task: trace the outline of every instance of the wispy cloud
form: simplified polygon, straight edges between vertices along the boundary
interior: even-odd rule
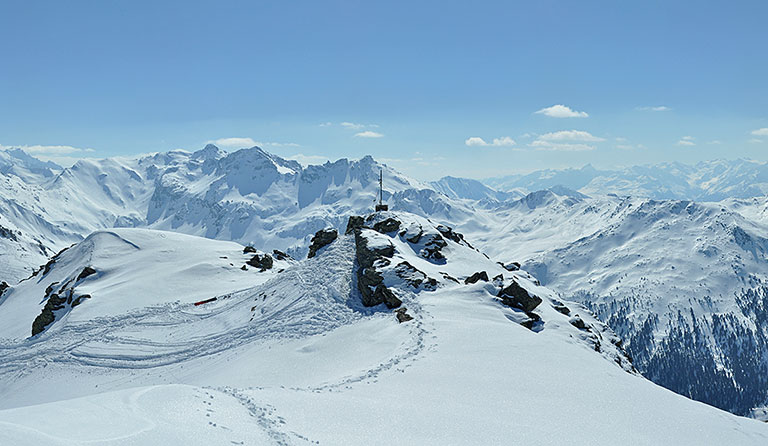
[[[695,138],[691,136],[683,136],[676,144],[676,145],[681,146],[695,146],[696,144],[694,140],[695,140]]]
[[[31,145],[7,146],[0,144],[0,150],[5,151],[15,149],[19,149],[36,158],[43,161],[51,161],[61,166],[68,167],[76,163],[78,160],[90,157],[96,150],[89,148],[80,148],[67,145]]]
[[[529,145],[537,150],[546,151],[588,151],[595,150],[596,146],[582,143],[566,143],[547,141],[538,139],[533,142]]]
[[[565,130],[543,134],[538,137],[538,140],[549,141],[569,141],[592,142],[597,142],[604,141],[604,138],[598,137],[593,135],[588,132],[579,130]]]
[[[516,143],[512,138],[507,136],[502,136],[504,137],[495,138],[489,143],[480,137],[471,137],[465,140],[465,145],[472,147],[473,146],[484,146],[505,147],[514,146]]]
[[[95,150],[88,148],[79,148],[67,145],[35,145],[13,146],[5,146],[0,143],[0,150],[20,149],[33,156],[40,155],[68,155],[82,153],[91,153]]]
[[[208,141],[209,144],[213,144],[222,149],[235,149],[248,148],[256,146],[263,147],[274,147],[278,148],[283,147],[300,147],[300,144],[289,142],[283,142],[257,141],[249,137],[231,137],[227,138],[221,138],[216,140]]]
[[[637,110],[646,111],[663,112],[672,110],[671,108],[663,105],[659,105],[661,106],[645,106],[637,107]]]
[[[356,137],[367,138],[381,138],[385,136],[381,133],[375,132],[373,131],[367,130],[355,134],[354,136]]]
[[[303,166],[322,164],[330,160],[326,156],[311,155],[307,155],[299,153],[293,155],[287,156],[286,159],[298,161],[297,162]]]
[[[600,142],[606,139],[592,135],[588,132],[579,130],[565,130],[543,134],[529,144],[529,147],[542,151],[588,151],[595,150],[596,146],[585,143],[592,142]]]
[[[768,126],[767,128],[763,128],[757,129],[751,132],[752,135],[757,136],[768,136]]]
[[[536,111],[535,114],[542,114],[549,117],[560,118],[586,118],[589,116],[587,112],[573,110],[569,107],[561,104],[558,104]]]
[[[757,138],[753,138],[748,140],[748,143],[755,144],[759,144],[763,143],[763,140]]]

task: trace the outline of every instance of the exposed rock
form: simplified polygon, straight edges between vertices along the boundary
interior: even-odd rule
[[[254,254],[258,252],[254,247],[249,245],[250,246],[245,246],[243,250],[243,254],[254,253]]]
[[[291,259],[292,259],[292,257],[286,253],[276,249],[274,251],[273,249],[273,254],[274,258],[280,261]]]
[[[415,288],[423,287],[425,290],[434,291],[437,287],[437,280],[428,276],[423,272],[414,267],[408,261],[404,261],[395,266],[395,273],[407,283]]]
[[[241,268],[241,270],[245,271],[249,270],[248,269],[246,265],[243,265]]]
[[[508,271],[512,272],[514,271],[518,271],[521,267],[520,263],[516,262],[512,262],[509,264],[505,264],[501,262],[496,262]]]
[[[246,262],[249,265],[260,269],[260,272],[263,272],[273,267],[273,258],[268,254],[258,255],[260,254],[255,254],[251,259]]]
[[[85,295],[81,295],[74,299],[71,304],[72,308],[76,307],[86,299],[92,298],[91,297],[91,296],[87,294],[83,294]]]
[[[460,283],[460,281],[447,273],[443,272],[440,272],[444,279],[452,281],[458,284]]]
[[[2,297],[3,293],[10,287],[9,284],[4,281],[0,282],[0,297]]]
[[[417,233],[416,234],[406,238],[406,240],[410,243],[414,244],[418,243],[423,235],[423,230],[422,230]]]
[[[465,284],[473,284],[479,281],[480,280],[487,282],[489,281],[489,279],[486,271],[481,271],[473,274],[464,281]]]
[[[420,255],[426,259],[435,260],[441,260],[446,259],[441,250],[448,245],[444,238],[438,234],[433,234],[430,240],[426,242],[423,249],[421,250]]]
[[[378,232],[385,234],[393,232],[398,230],[402,222],[392,218],[388,218],[384,220],[379,222],[378,222],[373,225],[373,229]]]
[[[436,228],[444,237],[457,243],[462,243],[471,248],[473,247],[464,239],[463,235],[455,231],[450,227],[443,225],[438,225]]]
[[[60,297],[56,294],[52,294],[48,299],[40,315],[37,316],[33,322],[32,327],[32,336],[34,336],[41,332],[55,320],[54,311],[64,308],[64,304],[66,303],[66,298]]]
[[[350,216],[348,222],[345,232],[346,235],[349,235],[353,233],[357,230],[364,228],[364,217],[360,216]]]
[[[13,241],[18,241],[17,234],[16,232],[10,229],[0,226],[0,237],[9,239]],[[21,235],[21,232],[18,232],[18,235]]]
[[[409,321],[414,319],[411,315],[407,314],[407,308],[403,307],[396,309],[396,316],[399,323],[403,323]]]
[[[580,318],[578,314],[577,314],[568,321],[575,327],[581,330],[590,331],[591,331],[584,321]]]
[[[529,329],[529,330],[533,330],[535,324],[541,320],[540,316],[535,313],[531,312],[526,312],[528,319],[520,323],[520,325],[521,325]]]
[[[338,238],[338,233],[336,229],[330,228],[325,228],[327,229],[322,229],[316,232],[312,239],[311,244],[309,248],[308,258],[312,258],[317,254],[318,250],[328,245],[334,241]]]
[[[553,305],[553,308],[557,311],[567,316],[570,315],[570,309],[566,306],[561,304],[559,305]]]
[[[399,307],[403,303],[400,299],[396,297],[392,291],[382,284],[379,284],[374,291],[373,296],[375,301],[380,301],[386,304],[387,308],[395,308]]]
[[[93,268],[89,266],[86,266],[81,272],[78,276],[76,280],[77,281],[83,280],[85,278],[96,273],[97,271]]]
[[[499,274],[493,278],[493,283],[495,286],[502,287],[503,285],[503,274]]]
[[[536,308],[543,300],[537,296],[532,296],[516,282],[514,280],[511,284],[499,291],[497,296],[501,299],[502,303],[510,307],[517,308],[527,312],[529,312]]]
[[[355,234],[356,258],[358,263],[357,280],[358,289],[361,294],[361,299],[364,306],[374,306],[382,303],[386,303],[388,307],[393,308],[397,307],[402,303],[392,292],[383,285],[383,278],[380,273],[376,270],[376,265],[389,264],[389,260],[394,254],[394,246],[390,244],[386,247],[382,248],[370,248],[368,245],[368,240],[360,229],[356,229]]]

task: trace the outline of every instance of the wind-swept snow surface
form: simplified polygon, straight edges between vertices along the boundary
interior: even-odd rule
[[[493,262],[449,228],[407,213],[382,213],[357,221],[360,225],[305,260],[275,259],[271,269],[241,268],[255,253],[243,253],[243,246],[156,231],[126,229],[96,233],[58,256],[49,269],[13,288],[0,304],[0,314],[12,313],[29,324],[45,304],[49,284],[74,277],[74,296],[91,295],[32,338],[10,324],[0,328],[0,443],[17,445],[248,444],[720,444],[766,444],[768,425],[732,415],[672,393],[633,373],[616,336],[578,304],[561,301],[527,273]],[[364,307],[358,289],[357,262],[364,248],[383,254],[372,265],[414,319],[401,323],[385,305]],[[499,290],[514,283],[535,301],[525,310],[507,305]],[[488,279],[465,284],[476,272],[486,272]],[[156,264],[138,262],[145,254],[162,260]],[[77,281],[86,265],[96,271]],[[215,301],[197,306],[193,303],[214,297]],[[406,261],[412,268],[397,267]]]

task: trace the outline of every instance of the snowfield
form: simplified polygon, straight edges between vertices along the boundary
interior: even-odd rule
[[[412,214],[397,212],[375,214],[307,259],[274,259],[272,268],[242,267],[256,255],[261,261],[266,252],[244,253],[242,245],[152,230],[118,229],[97,232],[60,254],[48,269],[4,292],[0,306],[0,444],[26,445],[251,444],[682,444],[767,444],[768,424],[733,415],[673,393],[644,379],[632,369],[616,336],[579,304],[563,301],[526,272],[494,262],[449,228]],[[401,323],[384,304],[366,308],[361,302],[357,271],[363,248],[378,255],[372,266],[414,319]],[[71,281],[72,296],[90,295],[78,305],[64,304],[39,334],[30,337],[33,321],[44,310],[51,284]],[[542,302],[526,311],[503,303],[498,291],[513,284]],[[465,285],[466,279],[483,270],[489,278]],[[214,297],[215,301],[195,306],[195,302]],[[78,280],[87,266],[95,271]]]

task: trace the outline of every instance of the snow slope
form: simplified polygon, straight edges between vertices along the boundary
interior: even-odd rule
[[[383,213],[367,219],[357,235],[342,235],[312,258],[286,263],[263,272],[236,268],[247,258],[239,245],[149,230],[123,229],[97,233],[59,256],[47,274],[20,283],[0,304],[0,314],[12,312],[24,320],[35,314],[13,301],[34,300],[40,310],[40,288],[51,280],[68,277],[90,263],[96,271],[77,284],[92,295],[36,337],[19,338],[13,327],[0,324],[0,408],[0,443],[7,444],[314,444],[488,444],[513,442],[543,444],[719,444],[727,441],[742,444],[763,444],[768,438],[768,425],[729,414],[662,389],[633,372],[613,334],[578,304],[561,301],[524,271],[511,271],[488,258],[448,228],[408,213]],[[385,306],[364,307],[357,289],[356,266],[362,236],[370,247],[393,246],[389,262],[375,261],[387,287],[400,298],[413,319],[401,324]],[[531,315],[503,304],[496,293],[513,282],[543,300],[532,311],[540,320],[529,329],[522,325]],[[411,274],[401,278],[394,269],[403,260],[435,281],[435,287],[414,286]],[[123,255],[135,260],[146,254],[165,259],[157,264],[111,261]],[[501,278],[464,285],[464,279],[480,270]],[[219,300],[196,307],[191,301],[214,294]],[[388,219],[399,221],[399,230],[387,231],[380,224]],[[175,293],[181,282],[199,294]],[[152,292],[136,292],[144,283],[152,284]],[[90,260],[66,253],[92,252]],[[440,257],[424,249],[439,245]]]
[[[765,199],[741,200],[717,203],[703,203],[611,197],[581,198],[543,191],[495,208],[498,220],[508,222],[498,229],[472,235],[488,253],[505,261],[518,261],[547,286],[561,293],[564,298],[584,303],[625,340],[639,370],[654,381],[685,395],[742,414],[765,404],[768,397],[765,371],[768,366],[768,327],[766,323],[768,267],[768,222],[764,217]]]

